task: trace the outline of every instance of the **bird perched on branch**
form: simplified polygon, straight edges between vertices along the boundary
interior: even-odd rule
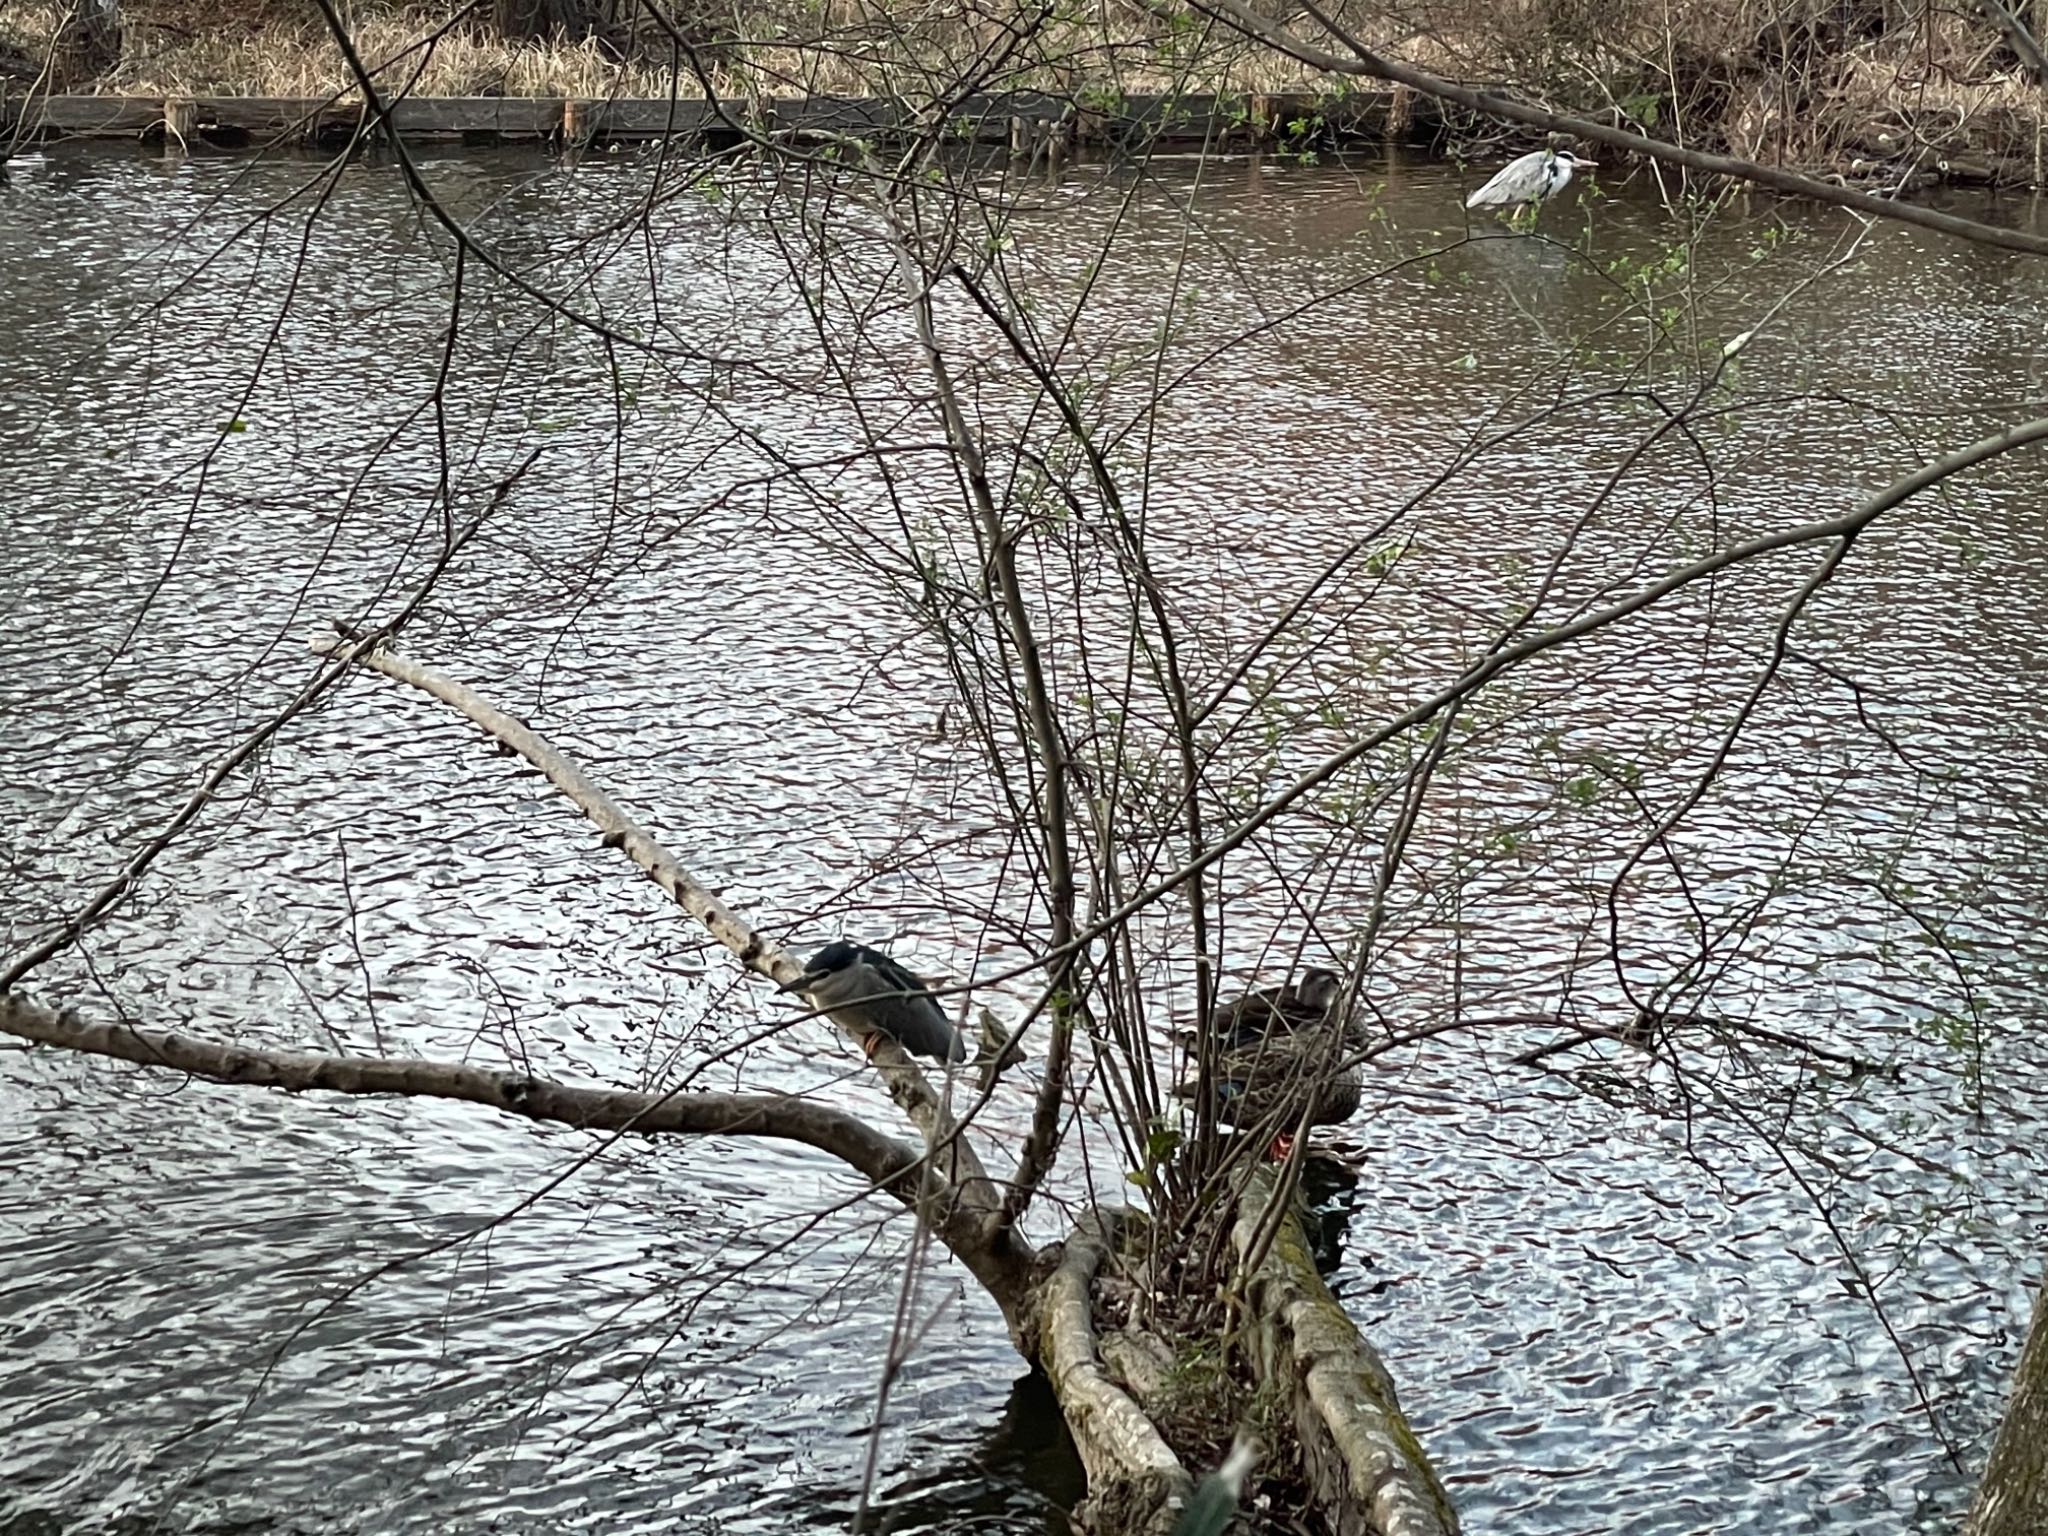
[[[887,1036],[911,1053],[951,1062],[966,1060],[966,1042],[922,980],[878,950],[842,939],[824,946],[809,959],[801,976],[777,989],[784,993],[802,992],[814,1007],[825,1012],[860,1041],[864,1052],[872,1058],[877,1037]]]
[[[1311,966],[1304,969],[1298,980],[1287,984],[1257,988],[1232,1001],[1218,1003],[1209,1020],[1209,1033],[1228,1048],[1253,1044],[1273,1033],[1283,1033],[1324,1024],[1343,994],[1342,976],[1328,968]],[[1199,1045],[1195,1031],[1182,1031],[1181,1041],[1191,1049]]]
[[[1548,148],[1525,154],[1510,162],[1467,199],[1465,206],[1469,209],[1485,206],[1509,207],[1519,205],[1537,206],[1563,191],[1576,171],[1597,169],[1596,162],[1565,151]]]
[[[1329,969],[1310,966],[1294,984],[1256,989],[1216,1008],[1207,1026],[1216,1051],[1211,1064],[1216,1120],[1243,1129],[1268,1124],[1278,1126],[1272,1151],[1276,1158],[1285,1158],[1291,1145],[1291,1127],[1306,1114],[1309,1125],[1339,1124],[1356,1113],[1363,1099],[1362,1069],[1354,1059],[1366,1044],[1346,1005],[1344,978]],[[1176,1096],[1192,1101],[1200,1095],[1199,1072],[1176,1087]],[[1190,1033],[1181,1038],[1196,1051],[1201,1042]]]

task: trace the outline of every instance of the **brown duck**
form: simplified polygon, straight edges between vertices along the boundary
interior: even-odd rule
[[[1337,1124],[1349,1119],[1362,1105],[1363,1071],[1356,1058],[1366,1043],[1346,1003],[1344,979],[1332,970],[1311,966],[1292,984],[1256,989],[1214,1010],[1208,1029],[1216,1047],[1212,1073],[1215,1090],[1214,1114],[1220,1123],[1242,1128],[1278,1124],[1272,1152],[1277,1160],[1289,1154],[1293,1127],[1307,1114],[1308,1125]],[[1193,1074],[1175,1089],[1176,1096],[1193,1101],[1200,1091]],[[1181,1037],[1192,1053],[1200,1045],[1192,1030]]]

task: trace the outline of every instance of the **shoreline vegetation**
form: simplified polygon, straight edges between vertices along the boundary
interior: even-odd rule
[[[1360,92],[1197,14],[1117,0],[1016,17],[968,1],[910,6],[899,0],[737,0],[729,13],[672,11],[674,33],[657,32],[627,4],[605,12],[571,11],[572,0],[497,0],[487,5],[358,4],[338,12],[384,95],[412,99],[419,131],[436,131],[426,97],[468,104],[439,114],[440,131],[496,131],[512,137],[651,137],[632,112],[613,113],[615,131],[561,103],[664,104],[670,99],[932,101],[974,64],[986,64],[986,94],[1031,93],[1069,105],[1080,143],[1130,99],[1204,97],[1220,122],[1233,101],[1249,142],[1377,136],[1497,153],[1516,140],[1493,125],[1383,94],[1363,110],[1304,113],[1302,102],[1359,100]],[[1939,183],[2037,187],[2048,183],[2048,72],[2037,55],[2048,0],[1963,15],[1890,0],[1796,0],[1774,11],[1747,0],[1653,10],[1637,1],[1529,0],[1488,8],[1467,0],[1426,0],[1399,8],[1348,5],[1330,14],[1373,44],[1445,76],[1493,85],[1631,131],[1881,190],[1910,192]],[[314,0],[258,0],[213,11],[182,1],[0,0],[0,123],[50,134],[145,131],[143,121],[185,133],[178,105],[196,99],[268,98],[306,115],[358,103],[349,63]],[[478,99],[557,103],[555,116],[512,108],[479,115]],[[77,96],[137,104],[99,121]],[[1261,98],[1280,98],[1281,121],[1260,121]],[[1278,12],[1280,24],[1306,27],[1305,17]]]

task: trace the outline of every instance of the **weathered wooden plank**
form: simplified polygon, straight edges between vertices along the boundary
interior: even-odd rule
[[[486,97],[406,97],[390,103],[390,124],[396,132],[415,137],[452,136],[471,133],[494,133],[510,137],[527,138],[549,137],[559,131],[563,103],[557,98]]]
[[[961,99],[953,114],[956,118],[967,120],[990,119],[1005,123],[1011,117],[1022,117],[1034,120],[1058,120],[1073,112],[1075,104],[1071,98],[1038,92],[1020,91],[1007,93],[975,93]]]
[[[357,119],[361,108],[355,104],[339,104],[325,98],[283,98],[240,96],[210,96],[194,100],[198,131],[204,136],[229,137],[245,134],[252,142],[317,137],[322,129],[343,130]]]
[[[895,101],[887,98],[863,98],[832,96],[817,96],[805,98],[775,98],[774,119],[776,127],[823,133],[837,133],[855,137],[885,136],[900,129],[905,117]]]
[[[198,113],[196,103],[189,99],[170,97],[163,102],[163,135],[166,149],[187,149],[198,130]]]
[[[657,140],[669,135],[692,136],[723,125],[712,104],[703,98],[680,96],[674,99],[579,99],[575,107],[579,126],[589,137],[599,140]],[[744,101],[728,100],[722,104],[734,119],[744,123],[749,117],[749,106]]]
[[[0,122],[25,128],[26,132],[86,136],[127,136],[140,134],[162,123],[165,104],[156,98],[85,95],[60,95],[37,99],[0,101]]]
[[[1046,124],[1073,122],[1087,139],[1123,144],[1146,142],[1217,144],[1254,135],[1257,121],[1283,136],[1298,122],[1313,136],[1378,136],[1430,120],[1426,104],[1401,102],[1390,92],[1270,93],[1254,97],[1197,95],[1068,96],[1022,91],[970,95],[954,105],[947,136],[954,142],[1011,143],[1013,123],[1031,143]],[[688,138],[765,120],[777,129],[884,138],[906,133],[925,120],[930,109],[888,98],[823,96],[724,100],[724,113],[700,98],[610,100],[507,97],[405,98],[391,104],[395,130],[415,139],[489,134],[511,140],[547,140],[563,133],[565,110],[576,141],[656,140],[671,134]],[[220,142],[322,141],[347,132],[358,119],[358,105],[317,98],[209,96],[190,98],[197,133]],[[16,120],[31,134],[137,135],[162,127],[166,104],[152,97],[55,96],[30,104],[0,102],[0,124]]]
[[[1199,132],[1214,125],[1217,119],[1217,97],[1208,94],[1142,95],[1128,95],[1104,109],[1102,116],[1127,130],[1154,132],[1169,128]]]

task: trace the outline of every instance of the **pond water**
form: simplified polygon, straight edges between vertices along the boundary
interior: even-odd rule
[[[1809,562],[1689,595],[1489,694],[1423,819],[1379,944],[1369,1001],[1397,1024],[1563,1010],[1606,1021],[1714,934],[1698,1000],[1719,1014],[1897,1065],[1853,1084],[1727,1048],[1662,1067],[1590,1048],[1546,1075],[1507,1064],[1543,1027],[1451,1032],[1377,1061],[1366,1112],[1332,1141],[1360,1170],[1322,1185],[1340,1292],[1382,1351],[1473,1532],[1941,1531],[1955,1518],[1994,1422],[2048,1229],[2044,672],[2048,499],[2039,456],[2002,461],[1876,525],[1800,625],[1795,660],[1673,847],[1615,899],[1619,964],[1603,964],[1616,855],[1714,750]],[[863,556],[901,526],[872,463],[837,463],[896,401],[888,346],[828,379],[781,251],[710,184],[633,223],[645,159],[434,158],[423,169],[486,251],[618,332],[607,347],[469,259],[451,345],[452,248],[389,168],[52,150],[0,185],[0,592],[0,817],[9,955],[102,883],[225,749],[306,681],[305,638],[330,616],[391,611],[438,557],[443,511],[491,512],[406,639],[549,734],[742,911],[798,945],[847,929],[953,976],[1015,962],[972,915],[1013,909],[999,799],[947,723],[948,673]],[[0,1531],[791,1531],[853,1522],[911,1233],[829,1160],[776,1143],[596,1140],[429,1102],[289,1098],[16,1050],[0,1053]],[[1466,664],[1570,536],[1547,618],[1617,595],[1718,539],[1833,514],[2048,390],[2048,265],[1761,202],[1688,224],[1635,183],[1572,199],[1528,239],[1464,226],[1455,168],[1379,160],[1169,162],[1039,184],[1001,242],[1036,293],[1074,299],[1112,219],[1123,221],[1063,362],[1116,406],[1174,307],[1157,438],[1122,437],[1196,675],[1212,679],[1349,544],[1390,519],[1400,559],[1318,590],[1304,620],[1342,637],[1271,680],[1286,729],[1232,757],[1221,800],[1257,796]],[[235,1040],[455,1057],[622,1085],[807,1086],[874,1107],[850,1057],[815,1027],[780,1031],[736,1060],[719,1049],[782,1017],[551,793],[422,696],[364,678],[287,728],[109,924],[34,980],[42,994]],[[1081,1481],[1055,1412],[964,1275],[938,1262],[917,1270],[917,1348],[885,1411],[870,1515],[889,1531],[1061,1531]],[[1287,820],[1231,868],[1231,952],[1245,969],[1357,930],[1380,837],[1323,803],[1332,831]],[[1647,344],[1661,323],[1702,353],[1760,326],[1704,415],[1627,461],[1694,378]],[[1001,419],[1019,378],[955,293],[941,316]],[[1122,1183],[1094,1087],[1062,1188]],[[958,505],[931,458],[898,489],[912,521]],[[1169,919],[1155,936],[1162,1004],[1188,1006]],[[1528,422],[1403,512],[1468,440]],[[998,1099],[992,1135],[1025,1123],[1029,1075]],[[859,260],[859,210],[811,209]],[[1110,589],[1040,570],[1080,614]],[[1211,345],[1305,309],[1215,359]]]

